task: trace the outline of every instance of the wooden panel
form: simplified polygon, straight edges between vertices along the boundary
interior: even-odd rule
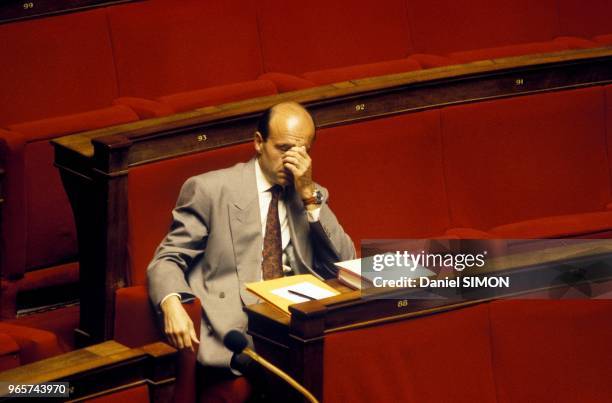
[[[139,384],[149,385],[150,395],[161,397],[152,401],[168,401],[171,396],[171,392],[161,390],[170,388],[174,382],[174,362],[176,350],[164,343],[156,343],[133,349],[122,345],[114,341],[108,341],[103,343],[50,358],[2,372],[0,376],[3,382],[14,384],[33,384],[45,382],[69,382],[71,400],[89,398],[128,388]],[[21,397],[6,400],[22,401]]]

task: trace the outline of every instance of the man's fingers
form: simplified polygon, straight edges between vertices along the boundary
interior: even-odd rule
[[[199,345],[200,342],[199,341],[196,334],[195,330],[192,328],[190,333],[191,339],[194,343]]]
[[[190,336],[188,332],[184,332],[181,339],[183,343],[184,348],[188,348],[192,351],[193,351],[193,347],[192,345]]]
[[[290,162],[285,162],[284,165],[285,168],[289,169],[294,176],[298,176],[300,172],[299,168],[294,164]]]
[[[300,162],[297,157],[291,156],[284,156],[283,158],[283,162],[286,163],[291,163],[297,166],[301,165],[300,164]]]

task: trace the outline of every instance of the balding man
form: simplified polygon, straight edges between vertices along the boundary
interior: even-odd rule
[[[231,352],[223,347],[222,338],[231,329],[246,330],[247,320],[243,307],[258,300],[245,289],[246,283],[295,274],[311,273],[324,279],[335,275],[333,262],[354,258],[355,247],[327,205],[328,192],[312,180],[312,162],[309,153],[315,137],[315,126],[309,113],[298,103],[281,103],[263,113],[254,136],[255,159],[229,168],[206,173],[188,179],[183,186],[176,206],[170,231],[157,250],[147,272],[150,293],[153,304],[159,307],[164,317],[165,331],[171,344],[178,348],[192,348],[198,342],[193,326],[181,303],[196,296],[202,301],[203,314],[197,358],[202,365],[229,369]]]

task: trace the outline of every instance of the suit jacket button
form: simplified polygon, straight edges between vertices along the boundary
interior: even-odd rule
[[[223,299],[224,297],[225,299],[225,294],[226,293],[222,292],[219,294],[219,298]]]

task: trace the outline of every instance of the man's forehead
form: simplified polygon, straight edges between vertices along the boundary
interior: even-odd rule
[[[270,133],[269,139],[273,141],[276,145],[284,145],[295,146],[310,145],[312,140],[313,136],[308,133],[300,133],[281,131],[276,131],[272,130]]]
[[[311,142],[314,135],[314,124],[308,115],[300,114],[280,114],[274,114],[270,122],[270,138],[274,140],[277,143],[283,143],[295,145],[303,145]]]

